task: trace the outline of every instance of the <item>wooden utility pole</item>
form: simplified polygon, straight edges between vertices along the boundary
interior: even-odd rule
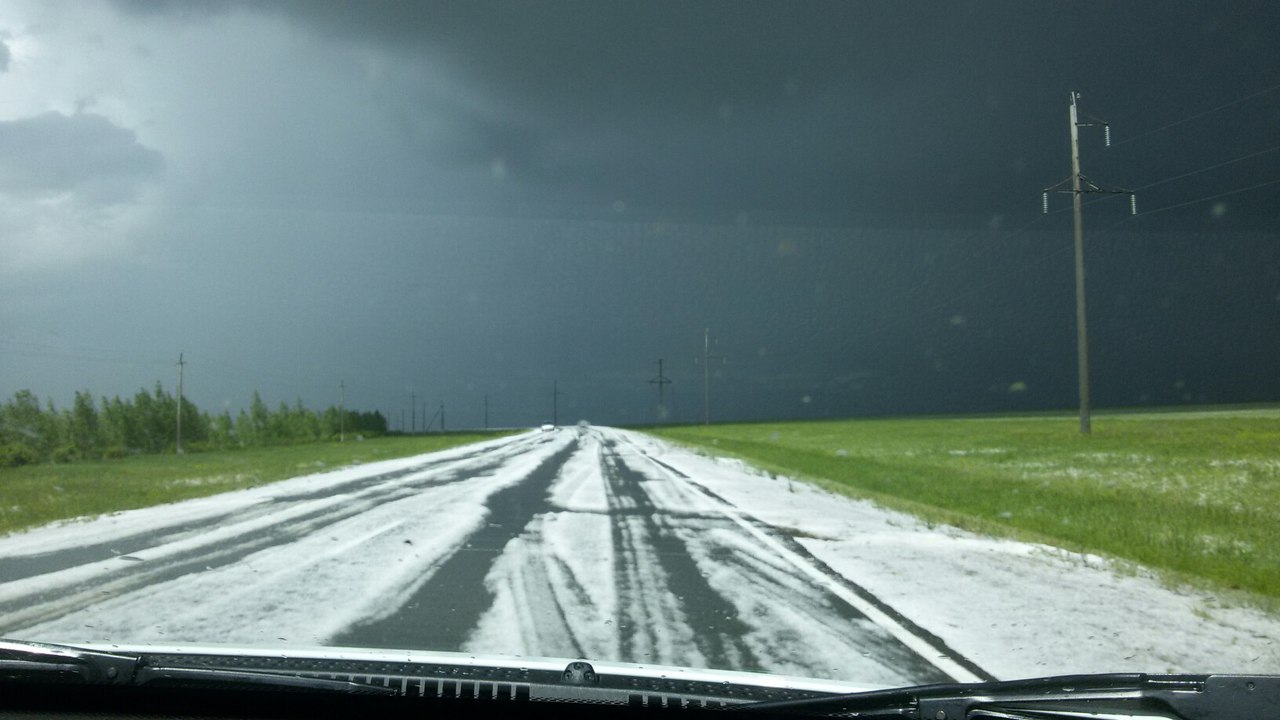
[[[176,432],[176,454],[183,454],[181,430],[182,408],[183,401],[184,363],[183,353],[180,352],[178,364],[179,374],[177,390]]]
[[[1101,187],[1089,180],[1081,173],[1079,153],[1079,128],[1100,125],[1104,128],[1104,144],[1110,146],[1110,128],[1108,123],[1098,120],[1094,122],[1080,122],[1077,101],[1080,93],[1072,91],[1070,95],[1069,124],[1071,151],[1071,174],[1070,181],[1073,200],[1074,253],[1075,271],[1077,352],[1079,404],[1079,429],[1082,434],[1091,434],[1091,405],[1090,398],[1085,273],[1082,216],[1082,198],[1085,193],[1120,194],[1130,194],[1131,213],[1136,215],[1136,201],[1132,192],[1127,190]],[[1065,181],[1044,190],[1043,211],[1048,214],[1048,193],[1066,185]]]
[[[1077,93],[1072,92],[1069,112],[1071,148],[1075,274],[1076,298],[1077,344],[1079,407],[1079,429],[1082,434],[1089,434],[1091,430],[1091,416],[1089,379],[1083,238],[1081,179],[1079,154]]]
[[[704,330],[704,352],[702,356],[702,363],[704,371],[704,425],[709,425],[709,366],[711,360],[724,360],[723,356],[710,354],[710,343],[709,328]]]
[[[657,385],[659,393],[659,419],[665,419],[665,386],[671,384],[671,380],[665,377],[663,369],[663,358],[658,359],[658,377],[648,382]]]

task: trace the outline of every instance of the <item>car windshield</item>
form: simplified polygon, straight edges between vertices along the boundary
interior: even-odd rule
[[[1280,673],[1280,89],[1280,6],[1266,3],[1091,3],[701,0],[330,2],[7,0],[0,2],[0,638],[118,647],[367,648],[754,672],[879,688],[1079,673]]]

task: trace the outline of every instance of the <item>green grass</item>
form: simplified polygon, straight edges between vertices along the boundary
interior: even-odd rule
[[[142,455],[116,460],[0,468],[0,534],[63,519],[107,513],[215,494],[350,465],[408,456],[499,437],[509,433],[489,432],[376,438],[342,443],[332,442],[171,455]]]
[[[1165,577],[1260,595],[1271,607],[1280,595],[1280,409],[1225,412],[1133,413],[1095,415],[1092,436],[1079,435],[1075,417],[1001,417],[894,419],[682,427],[649,430],[655,435],[740,457],[762,468],[812,480],[824,487],[915,514],[928,521],[1125,559],[1165,572]]]

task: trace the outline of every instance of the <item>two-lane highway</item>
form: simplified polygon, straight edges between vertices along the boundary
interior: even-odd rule
[[[787,533],[748,516],[698,482],[692,453],[608,427],[527,434],[438,453],[299,478],[252,490],[43,528],[0,539],[0,636],[65,642],[206,643],[293,646],[336,645],[567,657],[771,672],[889,685],[984,677],[984,673],[912,622],[808,555]]]

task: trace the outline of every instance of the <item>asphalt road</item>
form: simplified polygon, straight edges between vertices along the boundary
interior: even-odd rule
[[[984,673],[933,637],[812,557],[785,531],[763,524],[716,495],[680,464],[683,451],[668,447],[657,457],[630,433],[606,428],[568,428],[295,480],[255,489],[0,538],[0,637],[61,641],[362,646],[564,657],[772,672],[893,685],[982,678]]]

